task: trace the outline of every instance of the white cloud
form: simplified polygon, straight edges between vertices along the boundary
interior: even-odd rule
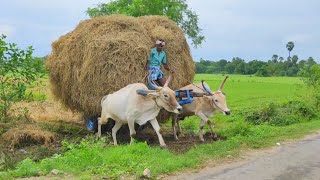
[[[101,2],[107,2],[109,1],[101,0],[85,0],[87,1],[80,0],[82,1],[76,0],[57,0],[53,1],[39,0],[29,0],[25,1],[17,0],[10,0],[12,1],[3,2],[2,5],[10,6],[14,6],[16,8],[23,8],[27,9],[42,8],[54,9],[58,8],[67,9],[73,10],[71,9],[85,8],[93,6],[96,4],[98,4]]]
[[[317,44],[320,40],[319,32],[320,30],[320,24],[318,20],[320,18],[320,14],[317,8],[320,4],[318,0],[299,1],[285,0],[281,1],[271,0],[267,1],[237,0],[188,0],[189,5],[199,16],[200,26],[203,30],[203,34],[206,38],[206,42],[198,49],[192,49],[193,55],[198,58],[202,57],[206,59],[216,59],[225,58],[229,59],[236,56],[253,59],[257,58],[267,60],[275,53],[282,55],[286,53],[285,44],[289,41],[294,41],[296,45],[295,52],[303,57],[309,56],[318,57],[320,51],[316,51]]]
[[[295,43],[305,44],[309,42],[311,39],[312,41],[312,36],[309,34],[294,34],[292,35],[291,35],[287,37],[284,39],[284,43],[286,43],[290,41],[294,42]]]
[[[299,56],[304,57],[312,56],[316,58],[319,54],[318,43],[320,39],[319,33],[320,29],[320,14],[318,10],[320,4],[319,0],[298,1],[286,0],[274,0],[264,1],[242,0],[187,0],[189,7],[199,15],[200,26],[203,30],[203,34],[206,38],[206,42],[198,49],[191,48],[194,57],[216,60],[221,58],[230,59],[236,56],[251,59],[256,59],[267,60],[275,53],[284,56],[286,52],[285,44],[289,41],[294,41],[296,46],[294,50]],[[35,44],[36,51],[42,54],[49,52],[51,42],[67,32],[71,31],[81,20],[88,18],[85,12],[88,7],[93,7],[101,2],[106,3],[110,0],[88,0],[84,1],[74,0],[58,0],[54,1],[42,0],[30,0],[26,1],[18,0],[10,0],[1,3],[1,7],[7,7],[0,11],[0,31],[15,36],[13,40],[20,44],[28,42],[28,44]]]
[[[0,24],[0,34],[5,34],[7,36],[12,36],[14,34],[15,30],[15,28],[13,26],[4,24]]]

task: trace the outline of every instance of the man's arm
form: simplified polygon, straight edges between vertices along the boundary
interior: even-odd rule
[[[153,54],[152,53],[152,49],[145,65],[145,70],[148,71],[149,69],[149,65]]]
[[[148,71],[150,62],[148,59],[145,65],[145,70]]]
[[[171,69],[167,63],[167,59],[166,54],[165,55],[162,62],[163,64],[164,69],[168,70],[167,71],[173,72],[175,71]]]
[[[170,71],[170,68],[168,64],[163,64],[164,69],[167,69],[165,70]]]

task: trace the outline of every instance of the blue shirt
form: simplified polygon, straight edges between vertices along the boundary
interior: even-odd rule
[[[158,67],[162,64],[166,64],[167,63],[166,60],[166,53],[162,50],[160,53],[158,52],[156,47],[154,48],[152,48],[151,51],[149,59],[150,63],[149,66],[156,66]]]

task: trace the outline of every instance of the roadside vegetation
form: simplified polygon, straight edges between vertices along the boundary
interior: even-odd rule
[[[31,46],[24,50],[19,49],[16,44],[12,43],[7,43],[5,40],[6,36],[1,34],[0,39],[0,122],[6,122],[10,117],[9,110],[13,103],[18,101],[25,100],[29,96],[33,96],[30,94],[26,94],[26,90],[28,86],[35,82],[40,77],[44,76],[45,72],[43,61],[39,58],[35,58],[32,56],[33,50]]]
[[[303,66],[299,72],[300,77],[261,77],[249,75],[231,75],[227,81],[224,89],[232,116],[225,116],[218,114],[210,120],[215,124],[215,130],[219,138],[216,142],[206,136],[205,143],[196,142],[184,152],[169,149],[162,149],[141,139],[134,144],[130,145],[125,141],[119,146],[112,146],[110,133],[106,133],[100,140],[93,133],[86,131],[83,122],[77,122],[80,117],[62,108],[56,108],[49,92],[48,80],[42,59],[32,57],[32,47],[24,51],[19,49],[13,44],[9,44],[4,41],[5,35],[0,38],[1,49],[0,84],[0,139],[0,179],[12,179],[21,177],[42,176],[74,177],[83,179],[102,178],[139,178],[147,167],[151,172],[152,178],[190,168],[200,168],[207,160],[214,161],[237,158],[244,151],[251,149],[257,149],[266,148],[290,139],[300,138],[307,134],[319,131],[320,127],[319,109],[320,105],[320,66],[316,64]],[[190,137],[197,136],[200,120],[196,117],[190,117],[181,122],[184,133]],[[194,82],[206,81],[210,86],[212,90],[216,90],[225,74],[197,74]],[[162,129],[167,133],[165,140],[172,138],[171,121],[161,125]],[[56,116],[48,117],[48,107],[55,110],[50,113]],[[184,141],[179,145],[183,146],[188,141]],[[204,129],[209,132],[208,126]],[[73,118],[78,120],[69,121]],[[144,133],[143,129],[140,133]]]
[[[138,132],[147,134],[130,146],[127,140],[122,140],[119,146],[113,146],[110,133],[105,133],[102,138],[97,139],[94,133],[87,131],[80,115],[64,108],[58,103],[54,101],[50,92],[48,73],[44,65],[45,58],[37,58],[32,56],[33,50],[31,46],[22,51],[16,44],[5,42],[6,36],[0,35],[0,180],[39,176],[47,176],[55,178],[76,179],[119,179],[140,178],[147,167],[150,171],[153,179],[183,170],[203,167],[207,161],[212,161],[217,163],[238,158],[244,152],[249,150],[267,148],[292,139],[301,138],[305,135],[320,131],[320,65],[311,57],[304,59],[299,59],[298,55],[290,55],[295,43],[289,41],[286,47],[290,56],[286,59],[280,55],[274,54],[268,62],[256,60],[249,61],[236,57],[230,60],[213,61],[202,59],[195,63],[196,71],[195,82],[206,81],[214,91],[226,74],[230,75],[224,87],[231,116],[224,116],[218,113],[212,120],[218,137],[217,141],[212,140],[209,136],[205,136],[205,142],[201,143],[197,138],[200,119],[194,116],[187,118],[181,122],[182,129],[186,137],[175,145],[175,149],[169,145],[169,149],[161,149],[157,143],[149,143],[146,129]],[[88,8],[86,13],[91,17],[115,14],[123,14],[132,16],[157,15],[165,15],[178,24],[191,41],[194,47],[200,46],[205,39],[198,24],[199,20],[197,13],[189,8],[186,0],[142,0],[136,1],[114,0],[108,3],[100,3],[94,7]],[[166,143],[173,138],[170,121],[161,125]],[[209,134],[209,130],[206,125],[204,129]],[[123,136],[129,137],[129,133],[125,132]],[[182,151],[177,151],[180,144]],[[183,147],[188,144],[187,148]]]
[[[200,168],[206,160],[220,160],[238,157],[242,152],[248,149],[258,149],[273,146],[278,142],[282,142],[288,139],[300,138],[309,133],[320,130],[320,124],[318,111],[318,100],[312,95],[310,89],[300,78],[280,77],[256,77],[236,75],[231,75],[225,86],[225,92],[227,96],[227,102],[233,114],[229,117],[219,114],[211,120],[215,123],[215,130],[221,140],[198,145],[183,153],[177,153],[173,151],[162,149],[156,146],[150,146],[145,142],[141,141],[131,145],[126,143],[116,147],[112,146],[110,134],[99,140],[92,134],[82,136],[76,140],[68,138],[62,141],[60,151],[49,157],[35,161],[31,156],[22,161],[15,166],[0,173],[5,179],[18,177],[41,176],[51,174],[52,170],[58,170],[58,176],[69,176],[89,179],[94,176],[110,178],[127,177],[140,177],[145,168],[150,169],[153,177],[174,172],[188,168]],[[184,132],[196,136],[199,125],[201,119],[194,117],[190,117],[181,122]],[[212,90],[216,89],[223,78],[223,75],[196,75],[195,81],[206,80]],[[170,122],[161,126],[170,132]],[[63,128],[64,132],[68,131],[68,126]],[[70,134],[80,132],[74,129]]]

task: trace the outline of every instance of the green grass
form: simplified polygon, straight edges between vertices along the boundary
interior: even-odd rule
[[[215,130],[222,137],[226,139],[209,144],[205,144],[199,145],[182,154],[178,154],[155,147],[150,147],[143,143],[138,143],[131,145],[122,145],[115,147],[110,144],[109,140],[104,139],[100,140],[90,137],[77,144],[63,142],[65,151],[52,157],[35,162],[29,159],[24,160],[14,169],[3,172],[0,172],[0,179],[12,179],[18,177],[24,177],[44,175],[50,173],[52,169],[56,169],[60,171],[62,176],[66,173],[74,177],[84,179],[92,179],[92,177],[103,178],[117,178],[122,175],[127,176],[140,177],[145,168],[150,168],[153,178],[161,174],[171,173],[188,168],[196,168],[200,166],[207,160],[214,160],[226,158],[229,154],[233,157],[237,157],[242,150],[264,148],[272,146],[278,142],[282,142],[289,139],[300,138],[309,133],[318,131],[320,128],[320,120],[316,117],[309,121],[305,121],[285,126],[272,126],[267,124],[255,125],[249,123],[245,121],[243,112],[254,111],[271,102],[276,103],[281,103],[291,100],[302,99],[298,96],[307,89],[298,78],[274,77],[267,78],[244,76],[230,76],[225,86],[224,90],[227,94],[227,101],[232,112],[232,116],[223,116],[219,113],[212,120],[216,126]],[[224,77],[220,75],[196,75],[195,80],[199,81],[203,78],[211,87],[211,89],[217,89]],[[201,119],[195,117],[191,117],[182,122],[182,126],[185,132],[192,133],[196,133]],[[164,128],[169,126],[169,123],[161,126]]]
[[[25,100],[30,102],[31,101],[45,101],[47,98],[48,83],[48,77],[47,75],[44,77],[39,79],[32,83],[33,84],[28,85],[28,88],[26,92],[25,93]]]
[[[15,170],[0,173],[0,177],[9,178],[35,176],[48,173],[53,169],[58,169],[62,174],[66,173],[71,174],[76,177],[81,177],[89,180],[91,176],[115,178],[126,173],[131,176],[139,177],[145,168],[149,168],[151,170],[153,177],[164,173],[168,173],[187,168],[194,168],[200,165],[206,160],[211,159],[220,159],[230,155],[234,157],[238,156],[240,151],[247,148],[263,148],[271,146],[277,142],[281,142],[285,139],[292,138],[299,138],[308,133],[315,131],[320,128],[320,121],[310,121],[312,122],[296,124],[284,127],[266,126],[268,125],[245,127],[242,133],[236,134],[230,134],[232,137],[225,141],[220,141],[210,144],[200,145],[183,154],[177,155],[168,151],[155,147],[150,147],[143,143],[139,143],[131,145],[124,145],[116,147],[110,146],[105,146],[102,141],[94,142],[89,140],[85,140],[79,145],[70,145],[69,149],[64,154],[45,159],[40,162],[36,163],[29,159],[25,160],[18,165]],[[243,124],[238,127],[231,127],[223,132],[227,134],[235,128],[243,128]]]
[[[230,75],[226,82],[223,90],[227,96],[227,101],[230,109],[233,110],[243,109],[250,108],[248,109],[256,108],[263,104],[271,102],[279,102],[288,100],[292,100],[300,96],[305,92],[306,88],[302,81],[297,77],[261,77],[238,75]],[[217,90],[225,77],[221,75],[209,75],[197,74],[194,81],[199,82],[203,79],[208,83],[212,90]]]

